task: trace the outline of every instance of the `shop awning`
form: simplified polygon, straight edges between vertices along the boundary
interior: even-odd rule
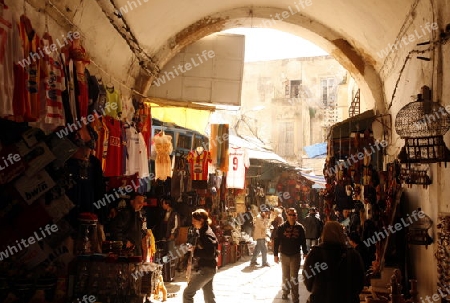
[[[315,184],[312,185],[312,188],[315,189],[323,189],[326,187],[324,185],[315,183]]]
[[[278,155],[273,152],[269,151],[260,151],[256,150],[248,149],[249,158],[252,159],[258,159],[270,161],[283,163],[287,164],[287,161]]]
[[[255,138],[251,138],[241,137],[233,135],[229,135],[229,142],[231,147],[239,147],[247,149],[248,154],[250,159],[257,159],[286,164],[288,163],[287,161],[266,147],[263,142],[260,141]]]
[[[332,139],[336,139],[345,137],[349,137],[352,132],[363,132],[367,129],[371,129],[373,122],[376,116],[374,110],[369,110],[357,115],[349,118],[341,122],[335,124],[331,127],[330,134],[332,137]]]
[[[194,130],[206,136],[206,130],[208,125],[209,117],[214,108],[203,106],[189,105],[189,108],[185,103],[186,107],[178,106],[173,106],[166,104],[158,104],[150,102],[152,118],[169,123],[174,123],[179,126],[189,129]]]
[[[316,158],[325,157],[327,154],[327,143],[325,142],[321,143],[319,143],[308,146],[303,147],[309,159],[310,158]]]
[[[315,176],[317,175],[308,174],[300,172],[301,176],[302,176],[307,179],[315,183],[316,185],[317,186],[313,188],[325,188],[326,182],[324,176]]]

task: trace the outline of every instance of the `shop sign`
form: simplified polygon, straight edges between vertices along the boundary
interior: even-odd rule
[[[21,177],[20,179],[15,182],[15,187],[27,204],[31,204],[42,195],[55,186],[54,180],[50,177],[46,171],[42,170],[42,171],[31,177],[25,176]]]
[[[0,184],[5,184],[11,181],[20,175],[25,171],[26,167],[25,162],[21,158],[18,149],[13,144],[12,146],[8,146],[1,149],[0,154],[0,159],[2,159],[0,167]]]

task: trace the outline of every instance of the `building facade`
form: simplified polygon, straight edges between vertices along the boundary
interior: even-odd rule
[[[332,56],[319,56],[299,58],[245,63],[242,92],[242,112],[247,113],[244,118],[248,120],[253,130],[248,135],[255,135],[272,147],[275,153],[283,157],[294,166],[302,166],[305,155],[303,147],[325,141],[328,131],[332,125],[347,118],[349,106],[358,88],[355,82],[344,68]],[[363,100],[362,108],[368,107]],[[259,109],[257,111],[251,110],[255,108]]]

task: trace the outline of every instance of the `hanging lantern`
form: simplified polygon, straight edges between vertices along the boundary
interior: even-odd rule
[[[418,100],[410,103],[403,107],[398,113],[395,120],[395,128],[400,137],[405,139],[405,145],[399,154],[399,158],[402,163],[428,163],[445,162],[450,161],[450,152],[446,146],[442,136],[450,129],[450,115],[443,106],[436,102],[431,101],[431,93],[429,87],[425,86],[421,88],[423,93],[418,95]]]
[[[416,212],[420,214],[418,219],[415,217],[417,220],[413,222],[408,227],[407,236],[407,240],[408,244],[413,245],[425,245],[426,248],[433,243],[433,238],[429,234],[429,230],[432,226],[433,223],[430,217],[423,213],[419,207]],[[408,218],[411,220],[413,218]]]

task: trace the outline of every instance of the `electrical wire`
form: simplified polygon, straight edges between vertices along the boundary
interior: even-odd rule
[[[411,8],[406,16],[408,16],[404,21],[399,31],[395,40],[395,41],[399,41],[401,37],[404,37],[406,32],[409,28],[409,26],[413,23],[414,19],[415,18],[409,18],[414,14],[417,7],[420,1],[421,0],[414,0],[416,1],[412,4]],[[394,48],[392,47],[389,54],[387,54],[380,69],[381,71],[385,66],[386,64],[390,54],[392,53]],[[408,22],[409,19],[409,24]]]
[[[393,101],[402,75],[407,63],[411,59],[411,55],[416,54],[423,54],[428,52],[432,52],[433,59],[428,58],[419,56],[416,58],[427,61],[432,61],[431,78],[431,86],[433,90],[435,80],[434,77],[435,66],[441,66],[441,62],[434,62],[437,61],[434,57],[436,56],[435,52],[436,48],[447,43],[449,39],[448,33],[444,34],[446,35],[436,37],[437,34],[433,31],[431,33],[431,40],[426,42],[417,44],[417,46],[430,44],[430,47],[424,50],[411,50],[406,57],[402,66],[399,73],[391,98],[388,108],[389,109],[392,107]],[[432,0],[430,2],[433,23],[436,23],[435,17],[435,13]],[[418,2],[416,1],[410,11],[410,14],[417,6]],[[401,32],[405,29],[406,21],[405,21],[400,32]],[[388,55],[383,64],[382,69],[384,68]]]
[[[408,62],[412,57],[413,54],[423,54],[432,51],[439,45],[444,44],[446,43],[446,39],[441,38],[437,40],[429,43],[432,45],[428,48],[424,50],[417,50],[415,49],[410,51],[406,57],[402,66],[399,72],[399,75],[396,81],[394,89],[392,94],[390,104],[389,102],[388,108],[389,110],[392,106],[393,102],[401,77]]]
[[[112,81],[116,82],[116,83],[125,88],[125,89],[143,97],[148,98],[148,97],[136,91],[135,89],[128,86],[124,84],[119,80],[106,71],[99,65],[94,61],[91,59],[90,58],[90,63],[92,64],[100,71],[105,75],[108,75]]]
[[[99,5],[102,11],[107,18],[111,24],[122,37],[128,45],[130,49],[135,55],[139,60],[141,68],[154,77],[157,77],[161,70],[158,64],[155,63],[152,57],[147,54],[140,45],[136,37],[132,32],[131,29],[123,15],[120,13],[120,9],[116,7],[116,6],[113,0],[109,0],[114,9],[113,15],[121,20],[123,24],[121,28],[116,24],[115,20],[106,12],[103,6]],[[146,64],[150,63],[150,67]],[[123,29],[126,29],[124,34]],[[134,43],[134,45],[131,44]]]

